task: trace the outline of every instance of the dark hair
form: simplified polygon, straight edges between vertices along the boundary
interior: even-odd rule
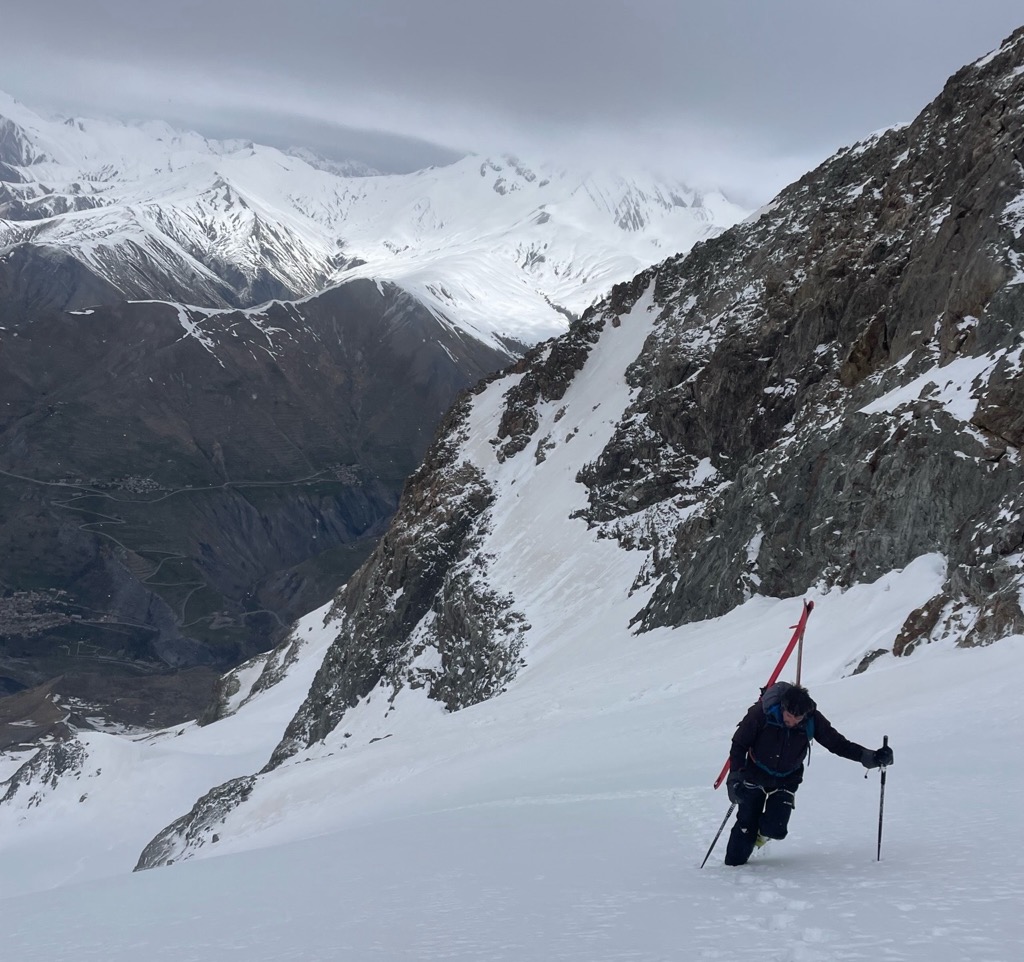
[[[796,716],[805,716],[816,710],[816,704],[806,689],[802,686],[794,685],[783,694],[781,701],[783,709]]]

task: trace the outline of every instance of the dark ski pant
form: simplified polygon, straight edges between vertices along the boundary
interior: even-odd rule
[[[773,839],[783,839],[787,836],[789,818],[795,806],[795,785],[793,790],[782,788],[766,788],[746,781],[742,786],[738,803],[736,821],[731,831],[724,861],[726,865],[735,866],[746,864],[753,850],[758,834]]]

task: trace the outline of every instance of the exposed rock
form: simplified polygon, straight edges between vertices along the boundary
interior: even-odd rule
[[[588,311],[579,319],[574,319],[565,335],[545,343],[526,355],[509,373],[522,373],[521,377],[506,393],[504,410],[493,443],[497,445],[497,456],[500,462],[513,457],[528,446],[539,424],[536,411],[538,404],[559,401],[574,378],[583,367],[606,322],[618,325],[618,316],[630,309],[646,288],[649,275],[645,272],[629,282],[616,285],[609,295],[607,311]],[[537,456],[541,461],[543,448],[539,446]]]
[[[24,244],[0,251],[0,327],[17,328],[38,316],[61,311],[74,311],[87,309],[98,303],[109,303],[121,299],[121,294],[110,282],[100,277],[65,252],[53,248]]]
[[[139,871],[174,863],[182,852],[191,851],[216,841],[216,830],[223,821],[225,815],[247,799],[251,793],[256,776],[246,776],[234,779],[214,789],[199,800],[190,812],[167,827],[145,847],[133,871]]]
[[[637,398],[600,459],[579,474],[590,489],[589,519],[615,536],[638,530],[638,512],[656,512],[670,499],[680,511],[698,504],[682,524],[662,524],[652,573],[658,589],[636,621],[644,629],[722,614],[756,591],[781,596],[798,594],[814,583],[843,586],[875,578],[928,552],[942,552],[950,561],[948,594],[976,613],[962,635],[972,643],[1024,629],[1018,597],[1022,492],[1019,449],[1022,423],[1021,337],[1024,297],[1020,273],[1024,74],[1024,34],[1018,33],[997,56],[961,71],[914,123],[842,152],[786,190],[760,217],[648,272],[661,310],[656,333],[629,372]],[[870,405],[931,370],[939,383],[945,367],[976,362],[975,412],[962,421],[942,398],[940,383],[922,384],[902,403]],[[693,484],[703,462],[713,466],[718,486]]]
[[[334,729],[346,711],[382,684],[394,694],[407,685],[427,688],[428,694],[452,711],[496,694],[518,669],[526,622],[513,608],[513,598],[501,597],[487,586],[486,571],[489,561],[478,548],[488,525],[487,510],[494,495],[478,470],[458,457],[471,395],[465,395],[449,414],[420,469],[408,481],[393,524],[372,555],[340,593],[334,607],[335,616],[343,618],[341,630],[323,662],[306,699],[288,727],[269,764],[271,769],[298,751],[322,739]]]
[[[930,639],[942,616],[944,610],[950,603],[950,599],[944,595],[937,595],[924,605],[914,610],[906,619],[894,643],[892,651],[895,656],[909,655],[920,642]]]
[[[18,769],[8,781],[0,784],[7,786],[6,792],[0,799],[0,804],[17,803],[29,808],[37,806],[48,789],[53,790],[59,783],[71,778],[81,776],[87,756],[85,746],[74,737],[62,737],[41,749],[28,761]]]
[[[258,655],[229,672],[219,677],[214,687],[212,697],[197,718],[197,725],[205,726],[230,715],[255,695],[271,688],[283,680],[289,669],[295,664],[305,643],[293,634],[273,650]],[[259,674],[243,693],[241,677],[259,669]]]

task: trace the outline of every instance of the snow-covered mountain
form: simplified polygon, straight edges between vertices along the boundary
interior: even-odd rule
[[[0,857],[11,870],[7,950],[16,959],[80,952],[84,943],[114,962],[134,957],[214,959],[241,946],[251,956],[586,960],[671,958],[912,960],[1015,959],[1021,943],[1024,871],[1012,846],[999,845],[1021,804],[1023,785],[999,736],[1020,726],[1019,678],[1024,667],[1024,242],[1024,28],[993,53],[960,71],[913,123],[849,147],[784,191],[759,217],[625,282],[563,334],[463,397],[447,417],[374,554],[328,605],[298,621],[286,644],[227,675],[204,722],[146,734],[82,733],[8,765],[7,791],[0,803]],[[727,806],[711,789],[734,726],[769,674],[799,614],[801,596],[815,603],[799,671],[826,715],[850,738],[874,747],[888,734],[897,759],[889,774],[880,862],[881,792],[859,767],[816,748],[788,837],[739,870],[699,865]]]
[[[974,646],[1024,632],[1024,487],[1020,454],[1024,383],[1018,211],[1024,178],[1015,154],[1024,134],[1024,30],[997,54],[961,72],[913,124],[845,150],[781,194],[768,212],[696,250],[636,276],[559,338],[536,349],[516,370],[490,380],[453,409],[421,468],[410,478],[392,525],[370,559],[340,592],[331,611],[337,637],[263,773],[220,787],[155,841],[143,862],[153,865],[197,850],[249,811],[241,799],[277,788],[277,771],[327,746],[341,749],[358,718],[426,696],[451,712],[490,699],[540,662],[559,637],[573,636],[581,597],[587,610],[621,604],[619,630],[654,631],[725,614],[752,597],[843,591],[936,556],[941,577],[930,597],[917,600],[890,636],[852,639],[840,671],[864,671],[875,658],[907,655],[930,641],[953,638]],[[1012,103],[993,127],[980,107]]]
[[[296,299],[353,278],[385,279],[408,291],[446,320],[482,339],[531,344],[566,329],[568,315],[578,315],[618,281],[731,225],[747,213],[714,191],[706,194],[651,178],[529,167],[516,160],[468,157],[450,166],[404,175],[353,176],[298,151],[288,153],[247,142],[216,142],[157,123],[132,126],[93,120],[48,121],[0,93],[0,257],[25,244],[64,251],[129,298],[169,299],[208,308],[250,306],[273,298]]]
[[[646,179],[559,171],[538,174],[515,161],[475,159],[406,176],[384,176],[242,141],[216,142],[156,122],[131,125],[95,120],[50,121],[0,93],[0,473],[0,511],[5,517],[0,566],[0,691],[95,669],[67,656],[83,646],[106,667],[227,667],[278,642],[294,617],[319,604],[357,567],[393,512],[404,478],[420,461],[439,418],[459,391],[521,355],[525,344],[565,329],[570,317],[636,270],[718,232],[743,213],[722,198]],[[299,480],[314,499],[291,497]],[[83,511],[102,508],[89,524]]]

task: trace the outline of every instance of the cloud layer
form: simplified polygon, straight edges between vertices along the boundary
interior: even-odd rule
[[[721,0],[680,4],[679,0],[519,0],[514,4],[464,0],[296,0],[180,0],[157,5],[128,0],[98,0],[92,3],[41,0],[4,12],[5,55],[0,65],[0,87],[33,107],[96,115],[159,118],[214,134],[223,131],[267,140],[297,137],[344,143],[343,127],[377,132],[379,150],[415,161],[425,141],[458,151],[516,150],[604,157],[610,162],[643,161],[706,181],[717,179],[760,199],[837,148],[881,127],[912,119],[957,68],[985,54],[1024,21],[1018,2],[1006,0],[865,0],[855,5],[808,0]]]

